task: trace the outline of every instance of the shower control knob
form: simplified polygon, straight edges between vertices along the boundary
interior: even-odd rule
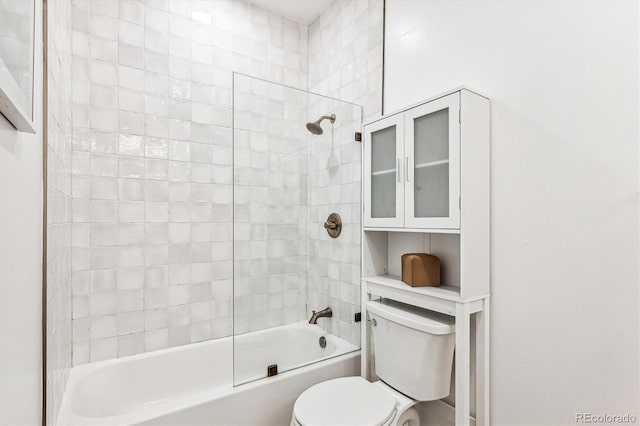
[[[336,213],[331,213],[325,222],[324,227],[331,238],[336,238],[340,235],[342,227],[342,222],[340,216]]]

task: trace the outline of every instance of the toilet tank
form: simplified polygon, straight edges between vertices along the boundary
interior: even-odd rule
[[[449,395],[451,374],[455,344],[455,323],[453,317],[448,316],[390,300],[383,299],[382,301],[367,301],[367,310],[371,320],[372,348],[375,358],[375,372],[380,379],[395,389],[418,401],[427,401],[441,399]]]

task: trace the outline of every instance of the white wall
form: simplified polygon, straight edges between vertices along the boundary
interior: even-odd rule
[[[638,415],[638,331],[638,244],[638,74],[638,2],[448,2],[413,0],[387,2],[385,77],[385,113],[464,83],[486,93],[492,100],[492,424],[574,424],[576,412]]]
[[[42,138],[41,130],[42,116],[42,72],[41,63],[37,63],[35,73],[36,78],[35,99],[37,134],[20,133],[0,114],[0,425],[35,425],[41,423],[41,330],[41,307],[42,271],[41,267],[42,223]],[[41,58],[41,20],[36,21],[36,58]],[[36,16],[41,16],[39,1]]]

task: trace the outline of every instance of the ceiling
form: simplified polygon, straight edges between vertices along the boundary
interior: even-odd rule
[[[309,25],[328,8],[332,4],[333,0],[249,0],[249,2],[259,7],[303,24]]]

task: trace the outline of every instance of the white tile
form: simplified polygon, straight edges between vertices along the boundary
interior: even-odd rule
[[[144,313],[141,311],[133,311],[131,312],[125,312],[117,314],[117,327],[119,335],[124,335],[134,333],[140,333],[144,331]],[[142,344],[142,338],[141,341]]]
[[[157,9],[152,7],[145,7],[145,27],[155,30],[159,31],[164,32],[168,31],[169,21],[169,16],[167,12],[162,10]]]
[[[120,357],[133,355],[145,352],[144,332],[141,332],[136,333],[121,335],[118,338],[118,356]]]
[[[118,48],[117,41],[115,40],[104,39],[99,37],[91,36],[90,41],[90,55],[91,59],[96,59],[112,63],[116,62]]]
[[[162,138],[169,138],[169,122],[167,118],[156,116],[147,116],[145,120],[145,135],[150,136]]]
[[[169,347],[179,346],[186,344],[191,343],[190,336],[190,325],[182,325],[184,326],[172,327],[169,328]]]
[[[90,70],[91,82],[101,85],[110,86],[115,86],[118,82],[118,77],[117,68],[114,64],[99,60],[92,60],[91,63]]]
[[[118,41],[125,44],[140,47],[144,47],[144,27],[141,25],[123,21],[120,20],[118,30]]]
[[[119,134],[119,152],[121,155],[134,156],[144,156],[144,137],[140,135],[128,134]]]
[[[169,140],[161,138],[153,137],[146,137],[145,140],[145,155],[147,158],[168,159],[169,157]]]
[[[146,180],[144,183],[144,197],[145,201],[169,201],[169,182],[165,181]]]
[[[144,134],[145,122],[145,118],[143,114],[139,113],[124,111],[119,111],[118,117],[119,123],[118,130],[122,133],[141,135]]]
[[[145,242],[149,244],[160,243],[168,243],[168,224],[161,222],[159,223],[145,223]]]
[[[120,202],[118,212],[118,221],[120,222],[127,223],[144,222],[145,217],[144,202],[140,201],[133,201],[129,202]]]
[[[144,266],[145,264],[144,254],[144,250],[143,246],[131,245],[133,246],[123,246],[119,247],[118,266],[120,268],[130,268]]]
[[[144,49],[138,46],[126,44],[121,42],[118,46],[118,58],[119,64],[130,67],[140,69],[145,69],[144,54],[143,56]]]
[[[145,164],[143,158],[127,157],[120,156],[119,161],[119,177],[128,178],[144,178],[144,170]]]
[[[144,71],[142,70],[130,67],[119,65],[118,68],[118,79],[120,87],[137,90],[143,90],[145,83],[145,78]]]
[[[143,3],[136,0],[118,0],[118,13],[120,20],[137,24],[144,24],[144,7]]]
[[[93,129],[104,132],[115,132],[118,128],[118,115],[115,109],[92,107],[90,114],[90,125],[91,129]]]
[[[116,313],[116,296],[115,291],[107,291],[105,292],[89,294],[89,312],[92,317],[99,316],[105,316],[104,323],[106,328],[111,323],[109,319],[111,314]],[[115,318],[112,318],[113,322],[113,335],[115,335]],[[103,337],[109,337],[108,335]]]
[[[125,111],[144,113],[145,111],[145,107],[144,98],[141,92],[119,89],[118,108]]]
[[[92,14],[89,18],[89,30],[91,34],[105,38],[113,40],[117,39],[117,31],[118,25],[117,20],[112,17],[101,15],[94,15]]]
[[[145,221],[150,222],[168,222],[168,203],[164,202],[144,202],[145,208]]]
[[[131,268],[129,269],[119,269],[117,272],[117,286],[119,290],[127,290],[142,289],[144,285],[144,275],[145,273],[144,268]]]
[[[117,338],[113,337],[111,338],[92,340],[90,343],[90,362],[94,362],[113,358],[117,357]]]
[[[119,199],[123,201],[134,201],[139,200],[139,201],[144,199],[143,186],[143,181],[136,179],[119,179]]]
[[[165,31],[159,31],[153,30],[147,27],[145,30],[145,42],[144,47],[151,52],[160,53],[168,53],[169,39],[169,34]]]
[[[164,74],[168,74],[168,60],[166,54],[160,54],[147,49],[144,52],[144,69],[151,72]]]
[[[91,180],[91,198],[101,200],[118,200],[118,181],[116,178],[106,177],[92,177]]]
[[[153,330],[149,331],[145,331],[145,350],[148,351],[163,349],[168,347],[168,328]]]
[[[113,337],[117,335],[117,324],[115,315],[103,315],[101,316],[95,316],[90,319],[90,328],[89,332],[91,340],[108,338]]]
[[[144,98],[145,108],[145,112],[150,115],[168,118],[170,117],[169,108],[169,100],[165,97],[160,96],[146,95]]]
[[[168,307],[168,287],[159,287],[157,288],[145,288],[144,293],[144,300],[145,310],[160,308]]]
[[[143,289],[130,289],[128,290],[118,290],[117,295],[117,312],[123,312],[142,311],[144,306],[143,303]]]

